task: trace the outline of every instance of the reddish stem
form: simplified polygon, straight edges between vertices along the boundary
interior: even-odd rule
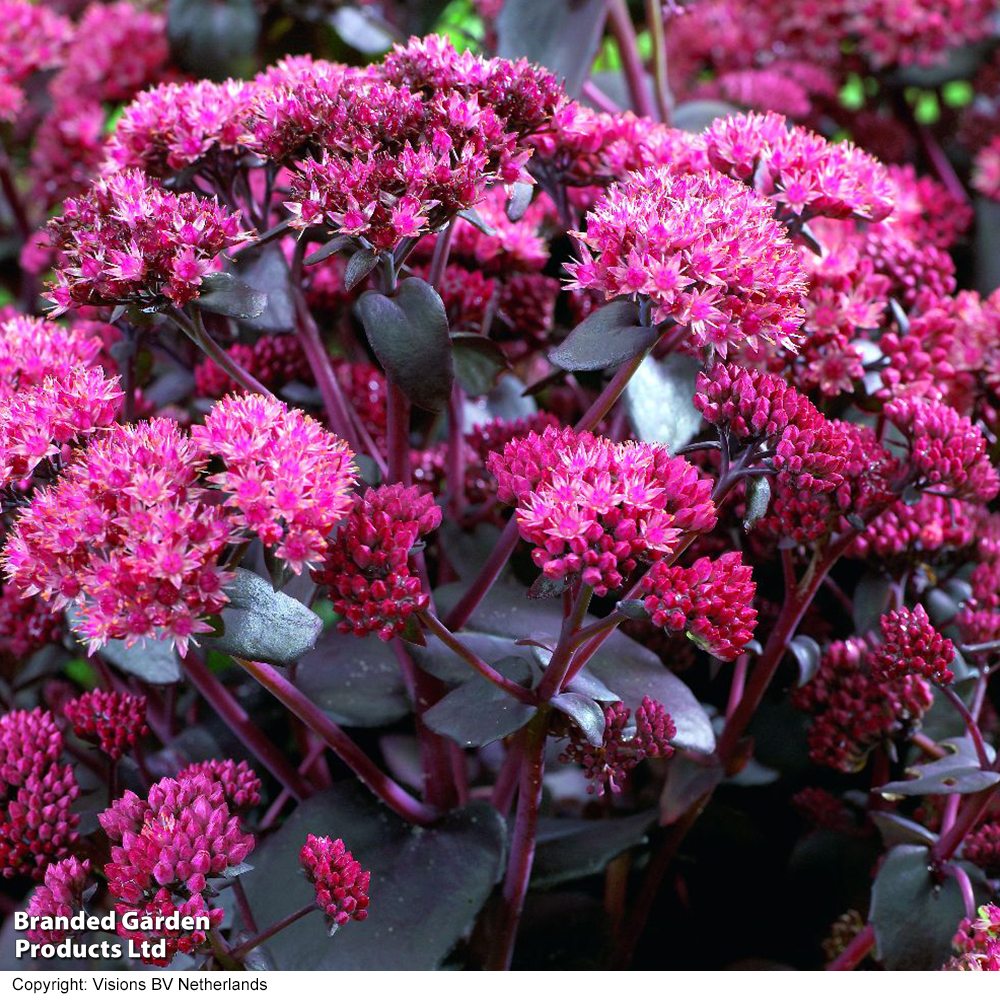
[[[317,909],[317,903],[313,901],[276,922],[255,935],[249,940],[243,943],[230,953],[233,959],[240,959],[274,935],[283,930],[298,920]]]
[[[850,971],[863,961],[875,945],[875,938],[873,925],[868,924],[852,941],[827,967],[827,971]]]
[[[622,67],[633,105],[638,115],[655,120],[657,115],[650,96],[646,72],[640,55],[634,26],[625,0],[610,0],[608,11],[609,24],[617,46],[622,63]]]

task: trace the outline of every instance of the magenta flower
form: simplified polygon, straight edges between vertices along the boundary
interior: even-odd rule
[[[263,335],[252,345],[236,343],[227,350],[227,354],[245,370],[267,388],[277,390],[294,381],[310,382],[313,378],[307,359],[297,337],[285,335]],[[219,400],[228,393],[239,391],[239,387],[231,377],[210,358],[205,357],[194,370],[196,389],[199,395]]]
[[[23,660],[50,643],[58,642],[63,633],[65,621],[62,613],[36,597],[22,598],[13,587],[7,586],[0,595],[0,650],[18,660]]]
[[[686,633],[700,646],[719,659],[734,660],[753,636],[758,616],[753,606],[755,586],[749,566],[743,565],[740,552],[729,552],[714,560],[702,556],[689,567],[668,566],[662,561],[655,563],[641,581],[644,606],[654,625],[672,632]]]
[[[245,122],[254,93],[254,85],[241,81],[229,80],[219,83],[204,80],[193,83],[166,83],[138,95],[123,111],[107,144],[108,168],[114,170],[138,168],[151,176],[161,178],[207,161],[215,168],[223,168],[226,155],[233,164],[240,151]]]
[[[181,781],[201,775],[207,776],[211,780],[222,785],[230,811],[235,812],[250,808],[260,803],[261,781],[246,761],[222,760],[212,759],[191,764],[177,774],[176,781]]]
[[[79,618],[75,628],[93,651],[111,639],[169,638],[183,654],[193,635],[213,630],[205,619],[220,612],[227,599],[223,589],[231,575],[217,565],[223,548],[238,535],[223,509],[212,503],[209,493],[197,483],[206,460],[172,420],[158,420],[114,428],[92,441],[53,486],[39,491],[11,530],[3,557],[7,577],[22,596],[41,595],[58,609],[74,604]]]
[[[300,852],[300,862],[307,878],[315,886],[316,902],[325,915],[332,930],[336,930],[351,920],[362,921],[368,917],[370,872],[362,870],[360,865],[346,848],[343,841],[309,834]]]
[[[1000,821],[983,822],[973,830],[966,838],[963,843],[962,852],[965,859],[983,869],[988,875],[995,877],[1000,874]]]
[[[63,708],[63,712],[79,738],[96,745],[113,760],[117,761],[143,737],[150,732],[146,722],[147,701],[144,696],[137,696],[117,691],[92,690],[70,701]]]
[[[75,857],[68,857],[63,860],[49,864],[45,870],[43,884],[36,887],[25,908],[29,916],[38,918],[71,917],[83,909],[83,895],[91,881],[90,860],[81,861]],[[27,938],[34,943],[49,943],[56,944],[66,939],[71,932],[60,930],[29,929],[26,933]]]
[[[1000,478],[990,460],[982,433],[971,421],[947,405],[911,397],[893,399],[885,408],[885,416],[903,435],[909,448],[909,468],[914,487],[942,495],[984,502],[991,500],[1000,489]]]
[[[586,433],[549,428],[513,441],[489,456],[488,467],[498,481],[498,498],[502,503],[515,504],[521,537],[533,544],[532,558],[546,577],[558,580],[577,575],[600,596],[619,588],[640,561],[652,562],[675,551],[683,533],[710,531],[717,518],[710,496],[712,484],[682,458],[671,458],[665,448],[632,442],[620,444]]]
[[[950,666],[954,656],[954,646],[951,640],[944,637],[932,626],[922,605],[918,604],[911,609],[904,607],[881,616],[882,643],[873,649],[871,655],[871,673],[875,679],[897,679],[909,675],[917,675],[935,683],[945,685],[951,682],[954,676]]]
[[[441,511],[430,494],[422,494],[418,488],[392,484],[356,496],[353,507],[327,550],[323,565],[312,573],[314,581],[328,588],[336,611],[345,617],[337,626],[340,631],[362,637],[375,631],[384,642],[403,633],[411,616],[429,605],[429,598],[417,573],[410,565],[410,552],[422,537],[435,530],[441,522]]]
[[[977,917],[973,919],[963,919],[953,940],[953,946],[960,956],[947,968],[965,971],[1000,971],[1000,906],[990,903],[979,908]]]
[[[673,321],[686,329],[685,347],[694,354],[710,346],[724,357],[731,346],[744,343],[756,346],[759,338],[793,349],[799,338],[806,279],[797,252],[783,227],[774,220],[768,201],[718,173],[681,174],[665,166],[629,175],[624,182],[612,186],[587,215],[587,232],[576,234],[581,242],[580,262],[566,266],[573,279],[569,288],[600,290],[608,300],[623,295],[649,300],[653,323]]]
[[[105,379],[101,367],[91,369],[75,368],[62,377],[47,377],[42,383],[0,399],[0,488],[29,476],[42,461],[53,458],[69,445],[80,443],[113,422],[123,395],[116,379]]]
[[[978,526],[975,506],[969,503],[924,492],[915,505],[898,501],[873,520],[852,547],[852,554],[861,557],[869,556],[883,559],[908,554],[914,558],[944,549],[961,550],[973,542]],[[990,564],[982,563],[974,573]]]
[[[135,304],[152,310],[171,304],[180,306],[198,296],[202,278],[212,268],[217,254],[249,237],[241,228],[240,218],[223,210],[216,201],[188,193],[178,195],[152,185],[140,171],[128,170],[96,180],[84,197],[66,199],[62,215],[48,223],[52,241],[62,260],[50,293],[59,313],[85,305]]]
[[[629,727],[630,711],[621,701],[605,706],[604,740],[601,746],[594,746],[577,730],[572,730],[568,744],[559,759],[565,763],[573,762],[581,766],[588,781],[587,791],[592,794],[620,793],[630,772],[644,759],[669,758],[675,752],[670,742],[676,736],[676,727],[670,716],[658,701],[645,697],[636,712],[634,725]]]
[[[224,787],[203,774],[181,779],[162,779],[151,787],[145,801],[129,791],[98,816],[101,826],[112,841],[111,862],[104,868],[111,892],[126,904],[139,905],[153,900],[160,887],[196,894],[203,892],[210,877],[218,877],[228,868],[244,861],[254,848],[254,837],[242,830],[239,819],[230,813]]]
[[[208,918],[212,930],[220,925],[224,916],[224,910],[220,908],[209,909],[200,893],[196,893],[179,904],[174,901],[172,893],[167,888],[161,888],[145,904],[133,906],[126,902],[116,902],[115,911],[119,919],[117,932],[122,938],[140,943],[158,944],[166,941],[166,954],[161,957],[142,955],[140,960],[145,964],[163,967],[170,964],[177,953],[192,954],[204,949],[207,941],[207,932],[200,929],[172,929],[165,927],[154,930],[129,930],[121,923],[126,914],[152,918],[164,918],[178,915],[183,918]]]
[[[48,377],[67,378],[75,368],[91,366],[102,348],[102,341],[84,326],[67,327],[33,317],[16,315],[0,323],[0,400],[16,391],[39,385]]]
[[[808,738],[810,757],[815,761],[848,773],[861,770],[872,748],[891,738],[909,724],[918,723],[933,701],[930,684],[922,677],[907,675],[892,679],[878,679],[870,673],[870,650],[862,639],[853,638],[832,643],[824,652],[816,676],[792,694],[792,704],[813,716]]]
[[[1000,202],[1000,136],[994,136],[989,142],[976,156],[972,181],[973,187],[985,197]]]
[[[226,503],[237,511],[233,522],[253,532],[295,571],[323,557],[327,547],[326,537],[350,508],[354,477],[353,454],[344,442],[323,428],[317,421],[275,399],[257,395],[229,395],[212,409],[203,426],[194,427],[191,439],[206,461],[212,456],[221,457],[225,470],[209,478],[226,496]]]
[[[79,816],[69,810],[79,791],[72,768],[58,764],[63,745],[62,737],[50,713],[35,708],[31,711],[14,711],[0,717],[0,874],[7,879],[23,874],[40,882],[48,864],[63,859],[76,844]]]

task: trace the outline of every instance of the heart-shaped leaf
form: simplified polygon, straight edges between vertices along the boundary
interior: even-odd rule
[[[937,838],[935,834],[920,824],[906,817],[891,813],[876,810],[871,812],[870,817],[882,835],[886,848],[890,848],[900,844],[921,844],[930,846],[934,844]]]
[[[563,369],[571,371],[589,371],[602,370],[630,360],[650,349],[660,337],[659,328],[640,326],[638,306],[629,299],[610,303],[594,311],[568,334],[564,341],[548,353],[549,360]]]
[[[443,411],[450,396],[454,375],[447,316],[439,295],[427,282],[415,277],[402,280],[393,298],[371,290],[361,295],[358,304],[358,310],[366,333],[373,350],[389,377],[415,405],[433,412]]]
[[[701,428],[702,418],[693,403],[696,379],[700,369],[698,361],[685,355],[672,354],[661,360],[651,357],[645,358],[627,385],[624,395],[630,422],[637,436],[643,441],[662,444],[672,453],[687,444]]]
[[[267,307],[267,295],[238,279],[232,274],[220,271],[207,275],[202,279],[200,296],[195,300],[195,304],[204,311],[239,319],[251,319],[261,316]]]
[[[503,352],[497,344],[488,337],[469,334],[455,334],[452,338],[452,354],[456,378],[467,395],[471,397],[487,396],[493,389],[502,373],[509,370],[509,364]]]
[[[970,740],[962,738],[941,744],[953,751],[947,756],[930,762],[909,766],[906,772],[914,776],[906,780],[892,781],[876,790],[886,798],[915,795],[968,794],[988,788],[1000,782],[1000,774],[982,769]]]
[[[201,639],[205,647],[246,659],[281,665],[294,663],[313,647],[322,629],[322,620],[307,607],[285,593],[276,590],[261,577],[245,569],[237,569],[234,581],[225,589],[231,600],[222,613],[222,633]]]
[[[373,271],[378,262],[378,256],[375,251],[367,247],[363,247],[352,254],[347,263],[344,274],[344,283],[346,291],[351,291]]]
[[[423,721],[427,727],[465,747],[485,746],[517,731],[535,715],[536,708],[521,702],[486,679],[476,675],[445,696],[424,714]],[[509,657],[492,664],[497,671],[520,684],[527,684],[531,678],[531,666],[520,657]]]
[[[322,914],[311,914],[273,937],[263,946],[282,970],[432,970],[440,967],[456,944],[470,929],[501,874],[506,841],[503,819],[485,802],[475,802],[454,811],[433,827],[416,830],[377,803],[361,786],[343,782],[308,799],[287,818],[277,832],[265,840],[251,856],[256,869],[241,879],[259,926],[267,926],[315,899],[315,888],[302,876],[298,854],[308,834],[342,839],[365,870],[371,870],[371,917],[362,923],[353,923],[330,943]]]

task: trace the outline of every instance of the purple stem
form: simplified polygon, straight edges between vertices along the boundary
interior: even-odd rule
[[[318,707],[271,665],[234,657],[235,661],[304,723],[321,737],[334,752],[376,796],[405,820],[416,825],[426,825],[438,819],[438,811],[420,802],[387,775]]]
[[[662,0],[646,0],[646,19],[652,42],[655,91],[660,121],[669,125],[673,114],[674,102],[672,93],[669,86],[666,41]]]
[[[246,711],[216,676],[190,651],[182,660],[187,674],[202,696],[232,731],[262,763],[270,772],[299,802],[309,797],[310,791],[301,775],[292,768],[285,756],[250,718]]]
[[[583,85],[582,92],[582,96],[592,104],[600,111],[610,114],[621,114],[622,110],[618,104],[613,100],[591,80],[587,80]]]
[[[254,949],[274,935],[283,930],[298,920],[317,909],[317,903],[314,901],[289,914],[275,923],[261,931],[249,940],[241,944],[230,953],[234,959],[241,959]]]
[[[410,420],[410,402],[400,388],[387,377],[387,469],[388,480],[392,483],[401,483],[406,486],[412,485],[412,471],[410,461],[410,442],[409,438]]]
[[[875,938],[873,926],[869,924],[864,928],[834,961],[827,966],[827,971],[851,971],[866,957],[875,945]]]
[[[984,770],[989,770],[990,762],[985,744],[979,726],[958,694],[951,687],[939,686],[939,688],[962,718],[975,747],[980,766]]]
[[[967,917],[971,920],[975,918],[977,910],[974,891],[968,874],[965,869],[958,865],[952,864],[944,868],[944,873],[954,878],[959,885]]]
[[[650,95],[646,73],[640,55],[634,26],[625,0],[610,0],[608,11],[609,24],[617,45],[630,95],[635,111],[641,116],[655,120],[657,116]]]

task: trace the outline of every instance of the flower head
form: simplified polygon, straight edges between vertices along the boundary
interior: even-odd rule
[[[362,870],[360,865],[346,848],[343,841],[309,834],[300,852],[300,862],[307,879],[315,886],[316,902],[334,931],[351,920],[362,921],[368,917],[370,872]]]
[[[40,463],[59,454],[66,445],[80,442],[112,423],[123,395],[116,379],[105,379],[101,367],[91,369],[75,368],[62,377],[47,376],[42,383],[0,399],[0,487],[28,477]]]
[[[0,595],[0,650],[19,660],[25,659],[48,644],[57,642],[63,633],[65,623],[63,614],[36,597],[24,598],[13,587],[7,586]]]
[[[154,921],[160,921],[176,915],[182,918],[207,919],[211,929],[217,927],[223,920],[224,910],[220,908],[209,908],[199,892],[177,904],[168,888],[161,888],[148,901],[135,906],[123,901],[115,903],[115,911],[119,919],[117,931],[122,938],[140,943],[166,943],[166,954],[155,957],[143,950],[140,955],[141,961],[146,965],[167,966],[172,962],[177,952],[188,954],[196,953],[206,946],[208,932],[198,927],[189,930],[183,928],[173,929],[162,923],[155,924],[156,930],[127,929],[121,920],[128,914],[134,919],[150,918]]]
[[[882,164],[849,142],[833,143],[799,125],[788,127],[783,116],[770,112],[763,114],[751,112],[717,120],[705,133],[709,161],[716,169],[751,186],[774,201],[782,218],[805,220],[818,216],[836,219],[855,218],[878,223],[892,212],[895,188]]]
[[[244,761],[210,759],[190,764],[176,775],[178,782],[201,774],[222,785],[230,811],[237,812],[260,804],[261,781],[251,767]]]
[[[203,773],[181,779],[162,779],[151,787],[144,801],[130,791],[98,816],[101,826],[112,841],[111,861],[105,868],[110,890],[125,903],[136,905],[151,901],[161,887],[196,894],[204,892],[207,878],[220,876],[227,868],[243,862],[255,846],[253,836],[243,831],[238,818],[230,813],[224,787]]]
[[[40,385],[49,377],[66,378],[77,367],[90,367],[102,348],[102,341],[85,326],[68,327],[33,317],[18,315],[0,322],[0,400],[17,391]]]
[[[37,918],[72,917],[83,908],[83,895],[90,882],[90,860],[81,861],[73,856],[48,865],[43,876],[43,884],[36,887],[26,907],[27,915]],[[27,939],[35,943],[58,943],[66,939],[70,932],[63,930],[44,930],[33,928],[26,932]]]
[[[441,522],[441,511],[430,494],[422,494],[418,488],[395,484],[368,490],[354,499],[354,506],[327,549],[323,565],[312,573],[315,581],[328,588],[336,611],[345,617],[338,625],[339,631],[363,637],[375,631],[384,642],[403,632],[412,614],[427,607],[429,600],[419,576],[410,565],[410,553],[420,538],[435,530]]]
[[[752,638],[757,616],[753,603],[755,588],[750,567],[743,565],[740,552],[729,552],[714,560],[703,556],[689,567],[667,566],[663,561],[655,563],[641,581],[644,606],[655,625],[673,632],[684,632],[712,655],[724,660],[734,660]]]
[[[256,534],[298,573],[303,565],[321,559],[327,547],[326,537],[350,508],[350,491],[354,481],[353,455],[346,444],[312,418],[275,399],[257,395],[228,395],[209,412],[204,425],[193,428],[191,439],[204,457],[220,456],[225,470],[209,478],[226,496],[227,503],[238,511],[234,521]]]
[[[640,560],[651,562],[675,550],[683,533],[710,531],[717,519],[709,481],[700,478],[695,468],[681,458],[671,458],[665,448],[635,442],[617,443],[590,434],[550,428],[507,443],[502,452],[491,454],[487,465],[498,481],[498,498],[505,503],[516,503],[520,535],[535,546],[531,556],[546,577],[559,580],[579,574],[583,583],[600,595],[619,588]]]
[[[223,589],[231,576],[217,565],[221,552],[237,534],[223,509],[211,502],[207,491],[197,481],[205,460],[176,424],[166,418],[127,426],[114,426],[100,438],[94,438],[52,486],[37,492],[12,529],[3,555],[7,577],[22,596],[41,595],[58,609],[74,604],[78,618],[75,628],[93,650],[112,639],[170,638],[183,653],[193,634],[212,630],[205,619],[220,612],[227,599]]]
[[[805,277],[798,254],[783,227],[774,220],[768,200],[714,171],[687,175],[664,166],[630,174],[624,182],[612,186],[587,215],[587,232],[576,234],[581,242],[581,260],[566,267],[573,278],[570,288],[600,290],[608,300],[621,295],[649,298],[654,323],[673,321],[686,329],[685,346],[693,353],[710,346],[724,356],[730,346],[745,342],[756,346],[758,337],[793,350],[801,324]]]
[[[152,185],[139,170],[126,170],[96,180],[84,196],[65,200],[63,214],[49,223],[50,237],[62,260],[50,293],[58,312],[86,305],[134,303],[146,308],[160,308],[169,303],[179,307],[199,295],[199,286],[220,252],[246,239],[238,216],[224,211],[217,202],[192,193],[176,194]]]
[[[632,712],[620,701],[605,706],[604,738],[600,746],[591,745],[579,730],[571,730],[569,743],[559,758],[564,762],[573,762],[581,766],[588,781],[588,792],[603,795],[609,791],[616,793],[621,792],[628,774],[642,761],[648,758],[669,758],[674,751],[670,741],[676,736],[676,726],[662,704],[645,696],[636,712],[634,725],[628,725]]]
[[[143,696],[137,696],[117,691],[92,690],[69,702],[64,706],[63,711],[78,737],[96,745],[113,760],[118,760],[144,736],[150,731],[146,723],[147,699]]]
[[[886,678],[895,679],[909,675],[917,675],[939,684],[948,684],[954,676],[949,666],[954,656],[954,646],[950,639],[945,638],[932,626],[922,605],[917,605],[912,609],[904,607],[881,616],[883,642],[871,651],[871,675],[878,679]]]

